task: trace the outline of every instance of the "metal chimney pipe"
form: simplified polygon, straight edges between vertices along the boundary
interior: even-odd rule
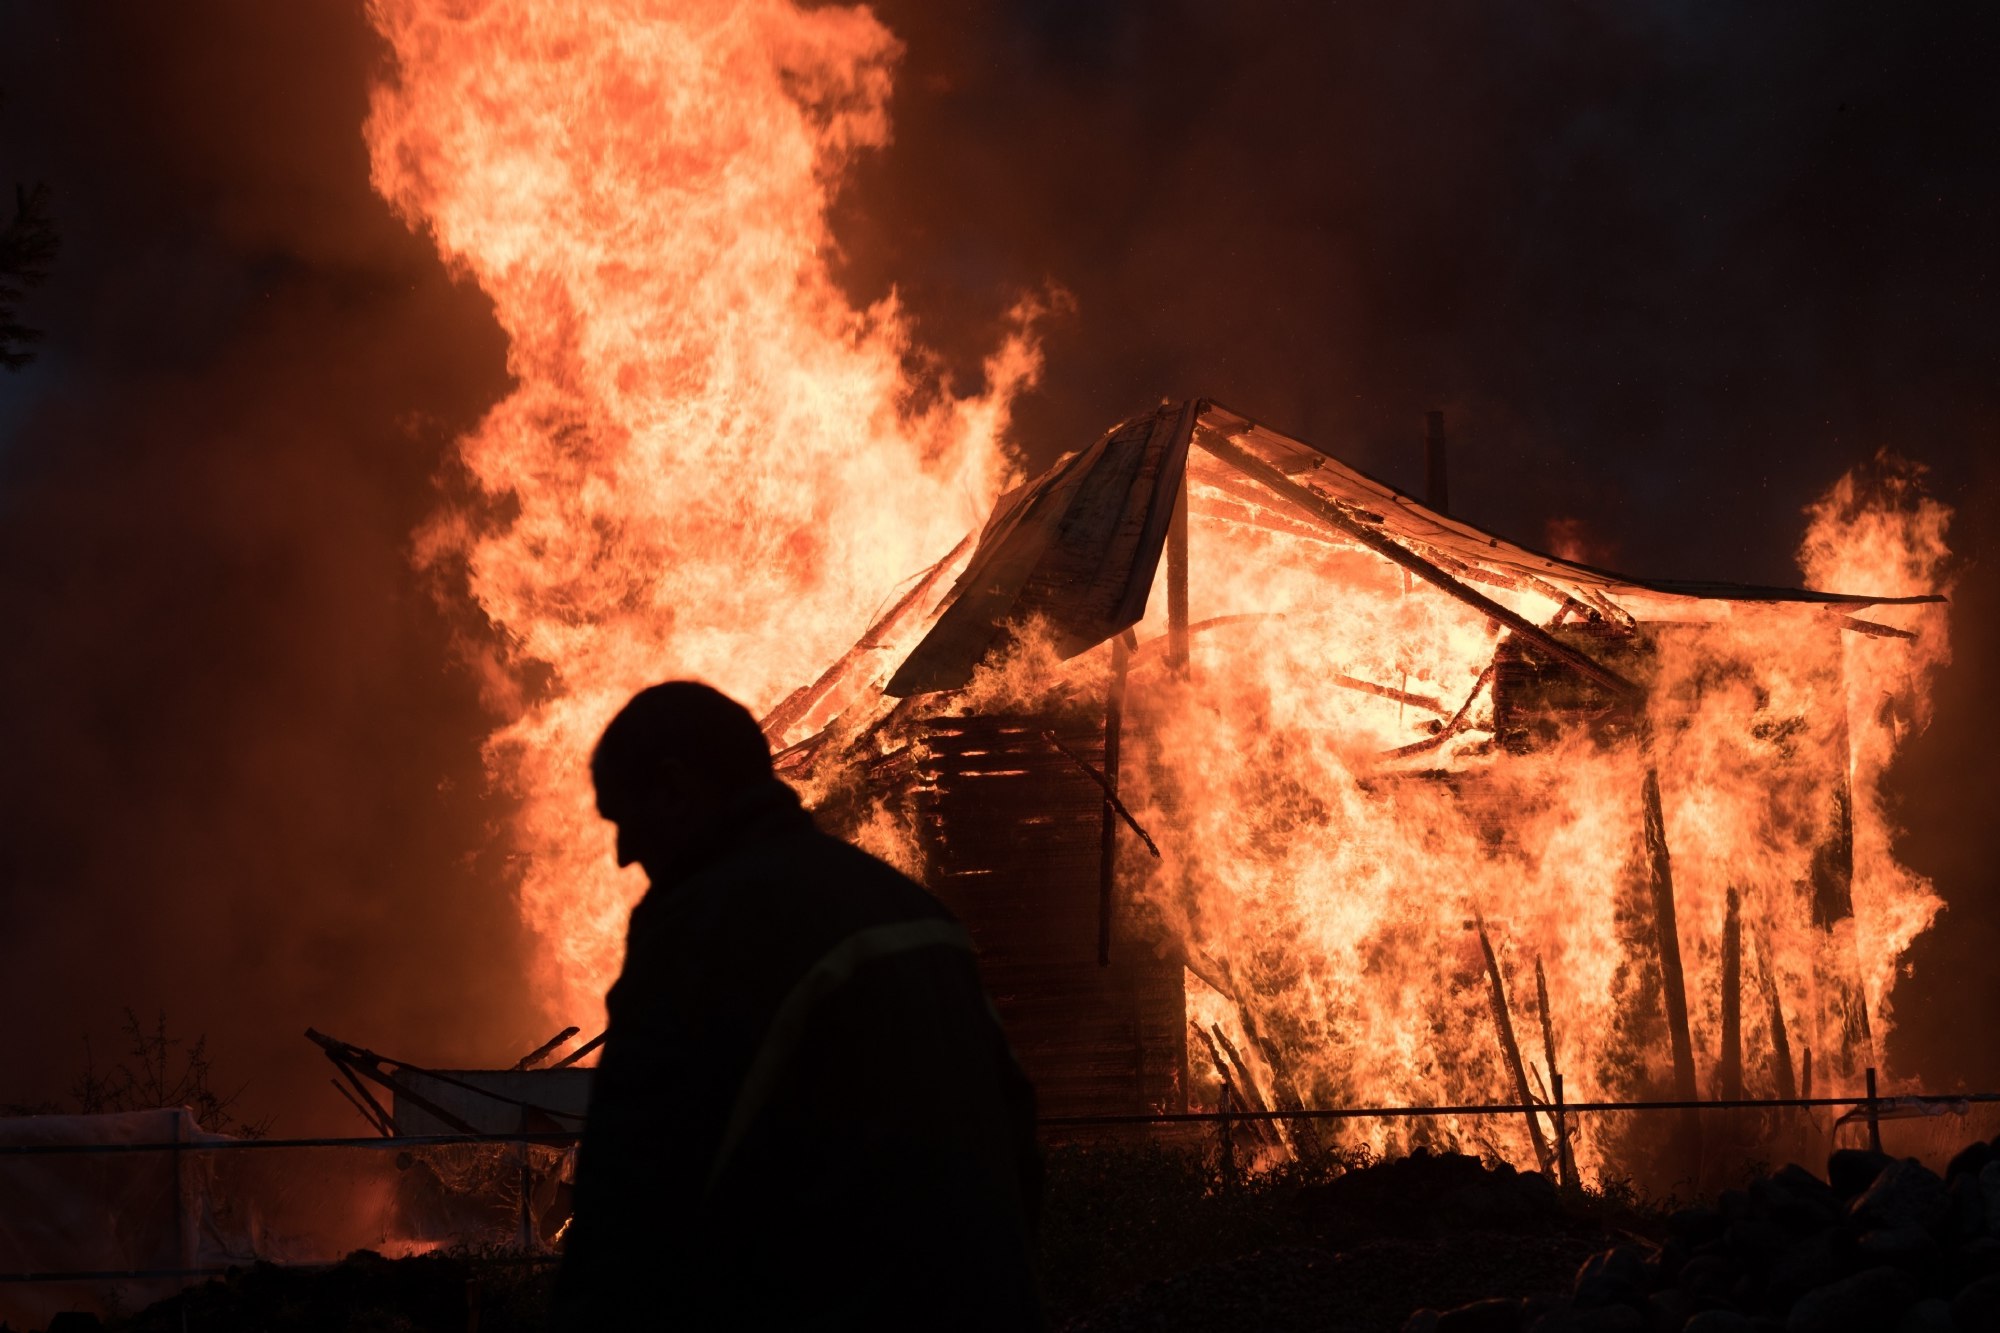
[[[1444,430],[1444,414],[1442,410],[1431,410],[1426,413],[1425,464],[1425,502],[1427,507],[1440,514],[1449,513],[1447,467],[1447,446]]]

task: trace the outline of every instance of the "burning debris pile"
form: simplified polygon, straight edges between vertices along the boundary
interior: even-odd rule
[[[1847,1148],[1831,1155],[1825,1180],[1795,1164],[1670,1216],[1663,1244],[1625,1244],[1596,1255],[1578,1272],[1570,1299],[1548,1307],[1500,1297],[1446,1312],[1421,1311],[1406,1323],[1406,1333],[1438,1333],[1475,1328],[1493,1333],[1684,1329],[1713,1333],[1781,1326],[1804,1333],[1866,1333],[1894,1329],[1941,1333],[2000,1328],[2000,1159],[1993,1144],[1976,1141],[1950,1161],[1943,1179],[1913,1159],[1893,1159],[1873,1151]]]
[[[1214,403],[1190,401],[1133,419],[1001,500],[972,550],[962,545],[898,600],[852,651],[767,719],[784,773],[863,844],[925,877],[974,930],[1002,1011],[1053,1115],[1189,1108],[1549,1103],[1563,1078],[1571,1101],[1857,1092],[1865,1068],[1881,1066],[1898,959],[1938,906],[1926,883],[1894,861],[1878,783],[1897,744],[1924,720],[1924,677],[1947,653],[1936,585],[1944,512],[1908,486],[1880,508],[1848,488],[1815,515],[1807,572],[1838,574],[1854,592],[1824,592],[1636,579],[1526,551],[1441,513]],[[1501,1123],[1476,1117],[1380,1122],[1360,1135],[1377,1152],[1435,1142],[1558,1173],[1655,1170],[1662,1146],[1590,1121],[1567,1139],[1540,1113]],[[1282,1131],[1267,1146],[1280,1154],[1308,1146]],[[1691,1117],[1669,1155],[1686,1157]]]

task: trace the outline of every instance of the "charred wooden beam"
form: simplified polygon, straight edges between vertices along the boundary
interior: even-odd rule
[[[1781,1000],[1770,964],[1768,941],[1760,936],[1758,952],[1760,989],[1768,1011],[1771,1040],[1770,1063],[1776,1095],[1781,1099],[1790,1099],[1797,1095],[1787,1029]]]
[[[559,1069],[569,1067],[596,1050],[604,1043],[609,1031],[601,1033],[575,1050],[561,1060],[550,1066],[550,1069]]]
[[[1677,928],[1677,917],[1670,853],[1666,837],[1657,770],[1649,767],[1643,780],[1644,838],[1648,856],[1648,873],[1666,1013],[1674,1063],[1676,1096],[1681,1101],[1694,1101],[1697,1091],[1683,971]]]
[[[1848,738],[1844,720],[1839,729],[1841,765],[1835,779],[1827,833],[1814,848],[1811,870],[1813,924],[1834,940],[1838,925],[1854,916],[1852,890],[1854,863],[1852,796],[1848,767]],[[1872,1030],[1857,956],[1842,957],[1839,944],[1828,945],[1825,981],[1832,995],[1840,1025],[1839,1068],[1849,1076],[1854,1072],[1857,1052],[1868,1052],[1868,1062],[1872,1063]]]
[[[1538,1008],[1543,1038],[1546,1065],[1553,1079],[1560,1069],[1545,970],[1541,958],[1537,956],[1535,963]]]
[[[575,1036],[580,1030],[577,1026],[571,1025],[566,1027],[552,1038],[525,1056],[512,1067],[517,1071],[525,1071],[531,1069],[565,1042]]]
[[[1556,1173],[1556,1160],[1541,1126],[1530,1090],[1525,1068],[1513,1028],[1500,969],[1483,918],[1476,921],[1478,941],[1485,961],[1490,984],[1490,1005],[1501,1049],[1510,1069],[1520,1103],[1524,1107],[1531,1138],[1541,1171],[1552,1175]]]
[[[1841,627],[1846,630],[1874,637],[1914,640],[1920,637],[1913,632],[1850,616],[1846,616],[1840,621]]]
[[[1736,887],[1730,886],[1727,891],[1722,943],[1721,987],[1721,1051],[1718,1075],[1719,1095],[1723,1100],[1736,1100],[1742,1097],[1742,1058],[1740,1029],[1741,977],[1741,938],[1739,896]]]
[[[971,548],[977,534],[969,531],[954,548],[928,570],[911,589],[870,626],[859,641],[809,685],[796,689],[759,723],[766,736],[776,742],[792,726],[805,717],[815,705],[837,686],[857,662],[869,653],[884,647],[883,637],[892,632],[907,614],[920,605],[949,569]]]
[[[1544,1045],[1545,1059],[1556,1108],[1554,1119],[1556,1134],[1555,1148],[1558,1183],[1567,1188],[1578,1183],[1566,1117],[1562,1109],[1563,1077],[1561,1073],[1545,970],[1539,954],[1535,962],[1537,1001]]]
[[[379,1119],[349,1088],[336,1078],[328,1081],[350,1103],[370,1126],[382,1137],[393,1137],[393,1129]]]
[[[1383,752],[1381,757],[1390,759],[1409,757],[1439,748],[1453,737],[1467,729],[1472,708],[1479,696],[1494,680],[1497,663],[1489,662],[1455,713],[1432,735],[1421,740]]]
[[[1306,1105],[1285,1059],[1263,1032],[1253,1009],[1246,1001],[1227,962],[1212,956],[1197,947],[1189,949],[1183,961],[1188,971],[1233,1004],[1247,1038],[1271,1071],[1274,1093],[1283,1109],[1302,1112]],[[1310,1119],[1294,1121],[1292,1136],[1301,1153],[1317,1153],[1321,1147],[1318,1133]]]
[[[372,1051],[337,1040],[308,1028],[305,1035],[322,1049],[335,1064],[381,1113],[384,1119],[393,1125],[393,1118],[359,1082],[356,1074],[389,1089],[460,1133],[477,1134],[477,1130],[467,1122],[400,1082],[393,1072],[384,1070],[383,1064],[395,1065],[398,1070],[415,1068],[386,1058]],[[510,1100],[477,1088],[473,1090],[500,1100]],[[459,1082],[445,1076],[432,1074],[441,1081],[455,1084]]]
[[[1189,502],[1187,477],[1183,470],[1175,498],[1167,539],[1167,579],[1168,585],[1169,659],[1171,668],[1184,676],[1189,670]]]
[[[1243,1100],[1247,1102],[1249,1108],[1264,1116],[1269,1116],[1270,1107],[1259,1089],[1254,1075],[1233,1043],[1219,1024],[1211,1024],[1212,1037],[1236,1072],[1236,1085]],[[1273,1147],[1282,1146],[1282,1136],[1276,1123],[1269,1119],[1248,1122],[1259,1139]]]
[[[1099,966],[1109,966],[1116,872],[1117,842],[1119,814],[1115,802],[1120,768],[1122,717],[1133,635],[1129,629],[1114,640],[1112,652],[1113,677],[1106,700],[1103,751],[1105,794],[1101,815],[1098,934],[1097,954]]]
[[[1441,700],[1434,697],[1421,695],[1336,672],[1328,675],[1329,683],[1346,689],[1370,694],[1398,703],[1428,711],[1442,717],[1446,714]]]
[[[1232,1076],[1232,1064],[1217,1040],[1222,1034],[1219,1027],[1211,1025],[1211,1029],[1198,1029],[1209,1050],[1221,1083],[1221,1092],[1218,1109],[1224,1118],[1219,1124],[1225,1164],[1225,1176],[1233,1179],[1235,1168],[1231,1121],[1227,1117],[1236,1104],[1242,1104],[1245,1109],[1265,1114],[1268,1110],[1247,1072],[1236,1066],[1237,1072]],[[1270,1142],[1271,1122],[1261,1118],[1244,1121],[1245,1126],[1261,1141]]]
[[[1852,917],[1853,835],[1851,798],[1843,744],[1841,770],[1836,779],[1827,834],[1814,847],[1810,873],[1813,892],[1812,907],[1814,926],[1830,932],[1839,922]]]
[[[1558,639],[1528,619],[1470,587],[1434,564],[1346,512],[1339,504],[1311,486],[1295,480],[1212,430],[1199,434],[1201,447],[1246,473],[1328,525],[1525,638],[1536,647],[1619,698],[1634,701],[1643,700],[1643,690],[1633,682]]]
[[[1351,544],[1321,525],[1308,522],[1288,509],[1281,510],[1247,501],[1233,489],[1208,486],[1202,478],[1192,478],[1194,483],[1203,485],[1205,492],[1190,495],[1190,515],[1202,518],[1207,525],[1226,524],[1310,543],[1316,548],[1345,551],[1351,549]]]
[[[1118,797],[1114,785],[1095,767],[1056,738],[1052,732],[1044,731],[1039,734],[1043,740],[1091,778],[1104,792],[1106,801],[1142,841],[1157,860],[1161,855],[1157,844]]]

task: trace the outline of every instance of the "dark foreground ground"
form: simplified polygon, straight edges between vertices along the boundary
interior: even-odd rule
[[[1067,1148],[1052,1152],[1043,1242],[1044,1281],[1051,1327],[1075,1333],[1253,1330],[1260,1333],[1680,1333],[2000,1333],[2000,1151],[1974,1142],[1941,1177],[1914,1162],[1842,1151],[1816,1173],[1794,1167],[1746,1175],[1743,1185],[1691,1206],[1649,1205],[1615,1194],[1560,1195],[1544,1178],[1446,1153],[1224,1181],[1202,1154],[1159,1147]],[[142,1333],[245,1333],[293,1329],[505,1333],[542,1327],[552,1271],[497,1255],[436,1255],[393,1261],[363,1253],[321,1271],[247,1268],[108,1326]]]

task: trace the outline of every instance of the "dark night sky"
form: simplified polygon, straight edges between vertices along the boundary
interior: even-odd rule
[[[896,143],[862,164],[839,206],[844,278],[861,299],[898,284],[926,339],[969,375],[1016,295],[1058,284],[1075,304],[1047,326],[1048,376],[1019,412],[1021,442],[1040,461],[1162,397],[1205,393],[1414,489],[1423,410],[1449,412],[1455,508],[1471,520],[1536,545],[1553,519],[1575,520],[1632,572],[1791,583],[1803,505],[1883,444],[1923,461],[1959,517],[1958,663],[1944,678],[1938,722],[1898,774],[1908,860],[1938,877],[1955,925],[1920,945],[1899,1003],[1907,1062],[1946,1082],[2000,1083],[2000,1055],[1952,1044],[1966,1002],[2000,1012],[1982,701],[2000,590],[1985,565],[2000,493],[1991,444],[1999,424],[2000,12],[1973,4],[1782,7],[1226,4],[1213,0],[893,0],[877,10],[908,45],[893,109]],[[103,1047],[120,1005],[164,1006],[292,1129],[346,1125],[298,1033],[308,1022],[424,1060],[486,1060],[541,1040],[514,983],[523,946],[483,849],[498,810],[481,798],[477,744],[488,720],[451,646],[454,626],[406,558],[452,440],[504,389],[503,343],[477,290],[454,280],[369,190],[359,127],[379,53],[354,0],[194,0],[57,6],[0,0],[0,182],[47,181],[65,241],[56,276],[27,312],[50,334],[41,362],[0,382],[0,736],[0,992],[18,1054],[0,1065],[0,1101],[59,1092],[91,1030]]]

